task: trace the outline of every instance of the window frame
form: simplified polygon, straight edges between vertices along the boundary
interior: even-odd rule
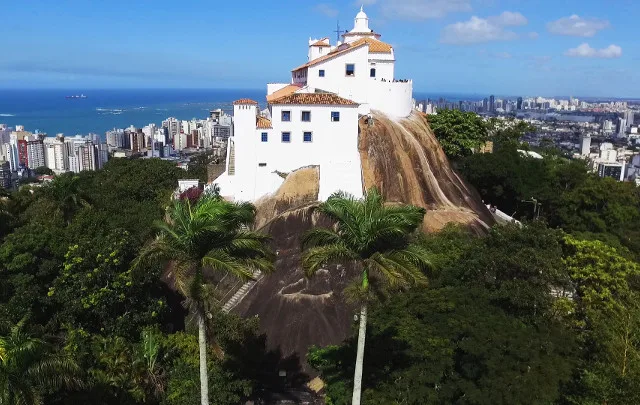
[[[268,132],[262,132],[261,135],[261,142],[263,143],[267,143],[268,141]]]
[[[331,122],[340,122],[340,111],[332,111],[331,114]]]
[[[373,68],[370,68],[370,77],[372,78],[376,78],[377,72],[376,68],[375,67],[371,67]]]
[[[319,69],[319,72],[318,70],[319,77],[320,77],[324,78],[326,73],[325,70],[326,69]]]
[[[307,111],[301,111],[301,122],[311,122],[311,111],[309,110],[305,110]],[[308,119],[306,120],[304,119],[305,113],[308,113]]]
[[[291,132],[289,131],[285,131],[281,132],[281,143],[291,143]],[[287,136],[288,140],[285,141],[285,133]]]
[[[284,122],[291,122],[291,110],[282,110],[281,113],[281,121]],[[285,115],[286,113],[288,117],[289,118],[285,120]]]
[[[313,132],[311,131],[304,131],[303,134],[303,143],[312,143],[313,141]],[[308,133],[309,137],[309,139],[308,142],[305,138]]]
[[[355,77],[356,67],[355,68],[355,63],[346,63],[345,66],[345,76],[348,77]],[[347,68],[350,66],[352,66],[352,74],[348,74],[349,69]]]

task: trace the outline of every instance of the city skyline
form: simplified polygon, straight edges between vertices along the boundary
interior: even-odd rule
[[[55,5],[40,1],[14,5],[8,10],[0,34],[5,40],[5,56],[0,63],[0,88],[241,88],[254,89],[262,87],[262,83],[284,80],[283,73],[305,61],[299,58],[306,48],[304,38],[329,36],[335,43],[336,20],[345,29],[350,29],[354,12],[360,6],[350,1],[300,4],[287,1],[272,5],[260,3],[241,9],[227,3],[217,5],[208,15],[201,12],[210,5],[198,1],[182,4],[159,2],[143,5],[117,0],[105,5],[88,5],[78,1],[66,1]],[[398,77],[413,77],[415,92],[439,93],[496,94],[633,98],[640,93],[640,79],[631,67],[640,54],[633,43],[632,31],[634,16],[640,7],[631,1],[619,0],[620,8],[600,0],[548,3],[549,7],[517,1],[433,0],[361,0],[370,17],[373,30],[384,32],[383,39],[392,44],[402,62],[398,66]]]

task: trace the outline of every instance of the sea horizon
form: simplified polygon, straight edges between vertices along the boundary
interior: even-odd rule
[[[216,88],[198,89],[176,88],[102,89],[79,88],[41,89],[0,89],[0,124],[6,124],[11,127],[22,124],[28,132],[40,131],[52,137],[61,132],[69,137],[78,134],[84,135],[94,133],[104,137],[105,132],[114,128],[122,129],[132,125],[139,128],[152,123],[158,125],[169,116],[182,120],[207,119],[210,110],[219,108],[228,113],[232,113],[233,108],[232,101],[242,98],[252,98],[260,103],[261,109],[266,107],[266,89],[236,89]],[[442,98],[455,102],[461,100],[470,101],[481,100],[489,95],[475,93],[435,92],[414,91],[414,98],[419,101],[428,99],[435,100]],[[69,99],[65,97],[84,94],[86,98]],[[496,94],[496,98],[511,98],[518,97]],[[628,99],[604,98],[605,100],[634,100]],[[595,100],[603,100],[603,98],[593,98]]]

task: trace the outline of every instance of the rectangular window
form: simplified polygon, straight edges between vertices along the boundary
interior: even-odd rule
[[[291,139],[291,135],[290,132],[282,132],[282,142],[285,143],[289,143]]]
[[[303,122],[310,122],[311,120],[311,112],[309,111],[302,111],[301,120]]]
[[[304,132],[303,135],[303,142],[307,143],[312,142],[312,132]]]
[[[281,114],[281,120],[284,122],[290,122],[291,120],[291,112],[289,111],[282,111]]]
[[[340,120],[340,112],[331,112],[331,121],[334,122],[339,122]]]
[[[375,68],[371,68],[370,71],[370,77],[375,78],[376,76],[376,70]]]
[[[265,167],[268,165],[265,163],[259,163],[259,167]]]
[[[319,70],[319,77],[325,77],[325,70]]]
[[[261,142],[268,142],[268,133],[264,132],[261,135]]]
[[[355,65],[353,64],[346,64],[346,72],[345,70],[346,76],[351,76],[349,77],[355,76]]]

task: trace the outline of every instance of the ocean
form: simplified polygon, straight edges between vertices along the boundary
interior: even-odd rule
[[[13,127],[23,125],[26,130],[44,132],[51,136],[61,133],[68,135],[95,133],[104,137],[106,131],[115,128],[125,128],[131,125],[142,127],[150,123],[160,124],[167,116],[185,120],[195,118],[200,120],[209,116],[208,110],[220,108],[231,114],[233,101],[242,98],[251,98],[264,103],[266,90],[192,90],[178,89],[76,90],[8,90],[0,89],[0,123]],[[86,98],[68,99],[65,96],[85,94]]]
[[[250,98],[260,102],[262,108],[265,107],[265,89],[248,90],[206,89],[137,89],[115,90],[14,90],[0,89],[0,124],[6,124],[11,127],[22,124],[27,131],[47,133],[50,137],[60,133],[70,136],[81,134],[95,133],[103,137],[106,131],[114,128],[141,127],[151,123],[159,124],[169,116],[184,120],[207,118],[210,110],[220,108],[228,113],[232,112],[232,101],[242,98]],[[414,97],[418,100],[443,97],[453,100],[464,99],[477,99],[478,95],[440,94],[425,94],[415,93]],[[85,94],[86,98],[67,99],[66,96]]]

